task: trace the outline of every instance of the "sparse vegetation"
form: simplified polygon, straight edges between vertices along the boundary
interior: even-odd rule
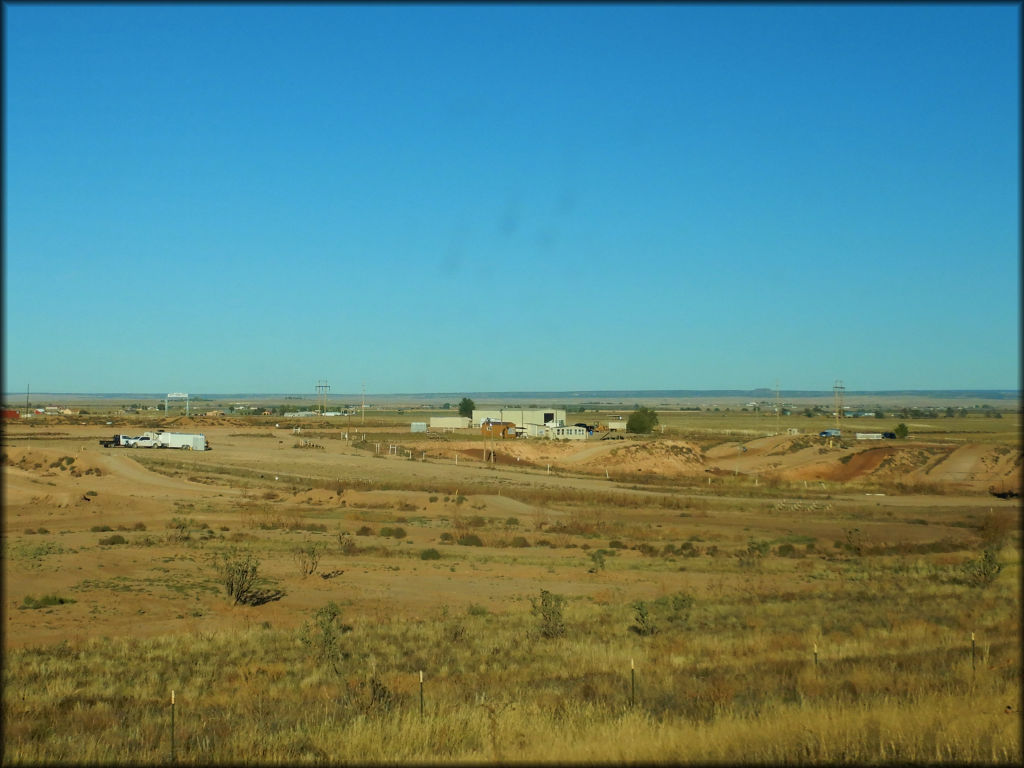
[[[382,459],[370,478],[345,470],[344,445],[326,433],[313,435],[342,457],[287,450],[290,440],[256,440],[284,464],[277,475],[221,442],[211,457],[149,452],[131,459],[170,478],[202,477],[205,487],[173,500],[162,490],[134,509],[111,472],[91,503],[66,490],[73,470],[87,473],[88,453],[63,472],[49,464],[72,447],[31,452],[5,446],[4,463],[28,474],[4,544],[10,608],[4,691],[5,761],[156,764],[168,760],[168,691],[178,691],[177,758],[181,763],[294,762],[444,762],[923,763],[1017,764],[1022,749],[1018,721],[1003,708],[1020,700],[1020,502],[955,489],[943,500],[883,497],[880,484],[781,482],[708,472],[691,479],[623,471],[578,484],[565,464],[557,483],[536,468],[483,481],[439,454],[426,467]],[[896,459],[914,458],[905,472],[894,458],[887,494],[944,490],[922,467],[937,466],[943,452],[917,442],[879,444]],[[737,436],[682,431],[684,416],[667,409],[659,414],[672,438],[740,461]],[[614,459],[609,444],[586,446],[604,461],[632,460],[626,446],[659,446],[662,439],[626,438]],[[986,467],[1020,466],[1020,452],[1008,436],[1006,451],[985,454]],[[974,412],[939,422],[945,430],[976,422],[998,429],[999,421]],[[706,412],[700,416],[742,430],[759,416]],[[127,538],[127,546],[96,547],[90,529]],[[836,453],[820,455],[831,471],[852,471],[862,458],[842,465]],[[56,595],[22,598],[40,574]],[[769,461],[800,460],[780,439]],[[699,450],[665,449],[671,461],[690,462]],[[252,576],[236,601],[229,574]],[[311,568],[298,555],[307,546],[323,557]],[[551,443],[541,449],[567,456],[576,446]],[[424,670],[425,709],[420,718],[418,673]],[[261,609],[287,587],[296,597]],[[636,702],[630,707],[631,660],[635,661]],[[232,426],[232,440],[243,446],[250,433]]]

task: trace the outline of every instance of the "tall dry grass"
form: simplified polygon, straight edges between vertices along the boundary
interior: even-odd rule
[[[445,609],[421,619],[390,614],[385,604],[374,617],[341,614],[332,643],[303,642],[318,631],[313,615],[304,631],[258,626],[246,630],[167,636],[148,640],[100,639],[9,652],[4,664],[4,763],[72,762],[161,763],[170,756],[170,690],[176,690],[176,759],[182,763],[362,762],[809,762],[814,763],[943,762],[1015,763],[1021,758],[1020,714],[1004,712],[1020,700],[1019,550],[1002,552],[1004,571],[987,589],[970,588],[939,568],[906,569],[890,558],[852,558],[805,590],[774,588],[767,582],[700,592],[687,616],[671,616],[657,603],[648,604],[658,631],[647,637],[634,632],[635,605],[573,598],[565,608],[566,637],[544,640],[524,594],[500,612]],[[419,670],[425,671],[423,717],[419,709]],[[636,666],[635,705],[631,705],[631,660]],[[979,638],[972,662],[970,632]]]

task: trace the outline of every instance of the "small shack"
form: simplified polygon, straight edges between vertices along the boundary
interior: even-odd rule
[[[518,435],[515,423],[502,421],[484,421],[481,426],[481,434],[487,437],[491,437],[503,439],[515,439]]]

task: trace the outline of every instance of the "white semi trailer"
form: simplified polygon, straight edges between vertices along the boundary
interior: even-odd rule
[[[147,432],[146,435],[154,437],[155,443],[155,447],[164,448],[174,448],[188,450],[209,450],[210,446],[207,441],[204,434],[177,433],[167,432],[151,433]]]

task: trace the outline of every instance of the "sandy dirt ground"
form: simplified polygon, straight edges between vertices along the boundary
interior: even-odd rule
[[[214,448],[207,452],[104,448],[97,442],[113,433],[94,426],[60,425],[46,431],[20,426],[5,428],[3,444],[4,637],[7,648],[90,637],[205,631],[254,622],[293,627],[330,599],[370,616],[398,610],[411,617],[431,615],[443,606],[476,603],[497,611],[553,585],[563,594],[602,601],[650,598],[682,589],[699,592],[716,588],[714,581],[683,564],[659,570],[623,567],[591,573],[584,545],[607,546],[607,534],[592,540],[555,533],[557,523],[583,514],[597,524],[615,515],[616,530],[660,544],[696,538],[725,548],[740,546],[753,534],[780,538],[797,533],[827,546],[856,524],[873,540],[925,541],[966,536],[964,520],[998,507],[1019,514],[1019,500],[996,499],[988,488],[1020,488],[1022,451],[997,445],[887,441],[830,446],[819,438],[785,436],[722,443],[704,450],[694,442],[654,438],[581,442],[509,441],[496,443],[492,465],[488,445],[465,437],[369,434],[361,447],[331,431],[302,433],[224,423],[209,425],[182,419],[167,429],[204,431]],[[710,487],[740,475],[828,485],[827,501],[737,495],[733,505],[726,489],[696,499],[688,512],[642,504],[607,511],[599,501],[583,510],[507,496],[514,490],[636,493],[638,499],[660,492],[656,484],[635,491],[624,479],[701,477]],[[285,593],[281,598],[256,607],[231,606],[222,593],[210,558],[225,545],[257,546],[264,555],[263,574]],[[454,522],[476,517],[485,546],[471,550],[441,540]],[[327,548],[316,574],[302,578],[292,555],[298,544],[323,541]],[[863,485],[869,481],[929,483],[937,492],[884,493]],[[337,531],[346,530],[358,544],[374,543],[374,553],[342,556],[338,552]],[[25,597],[58,594],[76,602],[39,610],[21,608]],[[400,540],[354,534],[361,527],[401,526],[408,534]],[[551,540],[551,547],[499,548],[496,544],[517,535]],[[192,521],[187,542],[172,540],[174,519]],[[415,555],[429,546],[445,553],[441,561],[423,561]],[[643,562],[641,553],[624,549],[618,563]],[[123,535],[127,544],[101,544],[112,535]],[[459,504],[460,487],[478,489]],[[290,530],[280,522],[301,522],[306,529]]]

